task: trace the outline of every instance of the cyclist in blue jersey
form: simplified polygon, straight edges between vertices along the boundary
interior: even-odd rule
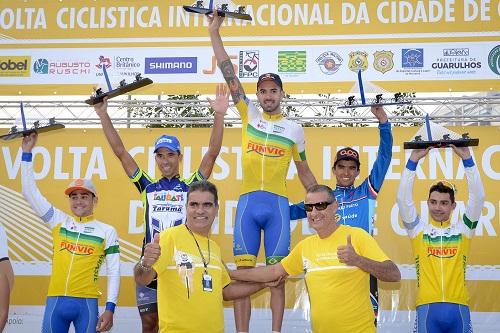
[[[216,159],[220,151],[223,135],[224,119],[229,103],[229,94],[226,86],[221,84],[216,87],[216,96],[215,100],[208,99],[210,104],[214,111],[214,123],[210,138],[208,150],[204,156],[197,171],[187,178],[181,178],[179,174],[179,165],[182,159],[180,142],[175,136],[163,135],[156,140],[154,150],[156,163],[161,173],[161,178],[157,180],[152,179],[147,173],[143,171],[125,148],[107,113],[107,99],[95,106],[95,110],[101,121],[104,133],[114,153],[119,158],[125,172],[130,178],[140,193],[144,210],[145,236],[143,245],[151,242],[155,234],[170,227],[184,223],[185,219],[185,213],[186,195],[191,183],[195,181],[206,180],[211,174]],[[141,319],[143,333],[158,332],[158,318],[156,280],[146,287],[136,285],[136,291],[137,304]]]
[[[372,107],[371,111],[379,121],[379,132],[380,140],[378,154],[368,177],[358,186],[354,186],[355,181],[360,172],[360,163],[359,154],[355,149],[348,147],[342,149],[337,152],[332,171],[336,178],[337,183],[333,192],[339,205],[337,213],[338,223],[361,228],[373,235],[373,228],[375,220],[375,210],[377,197],[385,178],[386,173],[391,163],[392,155],[393,140],[391,126],[386,113],[382,107]],[[370,280],[371,290],[371,299],[376,317],[378,314],[378,300],[377,281],[372,275]],[[290,216],[291,220],[302,218],[306,218],[306,214],[303,203],[290,206]]]

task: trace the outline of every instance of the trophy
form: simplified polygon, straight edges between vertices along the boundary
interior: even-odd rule
[[[428,113],[425,119],[425,124],[417,133],[412,141],[404,142],[404,149],[425,149],[429,147],[440,148],[444,148],[450,145],[454,145],[458,147],[478,146],[479,142],[479,138],[470,138],[468,133],[464,133],[460,135],[444,127],[430,121]]]
[[[236,19],[252,21],[252,17],[245,12],[245,6],[239,6],[235,9],[231,10],[229,7],[229,4],[225,3],[224,4],[216,5],[215,8],[219,16],[224,17],[236,18]],[[204,8],[204,1],[199,0],[191,6],[183,6],[184,10],[191,13],[202,14],[207,15],[213,13],[214,7],[213,0],[210,0],[209,3],[208,8]]]
[[[10,130],[7,134],[0,136],[1,139],[6,140],[12,140],[21,137],[27,136],[34,132],[38,133],[42,133],[54,130],[65,128],[64,125],[55,121],[55,118],[51,118],[46,121],[37,120],[33,122],[32,126],[29,129],[26,124],[26,119],[24,113],[24,109],[22,101],[20,104],[22,127],[22,129],[18,129],[16,125],[12,126]]]
[[[388,99],[384,98],[382,94],[377,94],[373,100],[366,104],[366,99],[364,91],[363,83],[361,73],[361,69],[358,72],[358,81],[360,97],[361,100],[357,100],[355,96],[349,96],[345,102],[343,106],[339,106],[338,109],[351,109],[363,107],[367,107],[397,105],[411,104],[411,101],[405,98],[403,94],[399,92],[394,94],[392,98]]]
[[[84,101],[89,105],[94,105],[99,103],[103,101],[104,97],[112,98],[129,92],[140,88],[153,83],[152,79],[146,78],[142,78],[140,74],[136,74],[134,82],[127,84],[125,80],[120,81],[119,86],[113,90],[106,69],[106,65],[102,64],[103,73],[105,78],[108,89],[108,92],[103,92],[102,88],[96,89],[94,93],[90,98]]]

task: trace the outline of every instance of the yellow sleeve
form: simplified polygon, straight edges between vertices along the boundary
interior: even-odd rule
[[[153,265],[153,269],[156,271],[158,276],[162,274],[162,273],[166,271],[167,266],[172,265],[171,261],[173,260],[173,251],[174,245],[172,235],[172,231],[171,233],[172,228],[169,228],[160,232],[160,244],[161,254],[157,262]]]
[[[304,268],[302,258],[302,250],[303,244],[305,240],[303,240],[297,244],[290,253],[290,254],[281,260],[281,263],[286,272],[291,276],[302,274],[304,272]]]
[[[231,279],[228,272],[227,271],[224,265],[221,265],[222,273],[222,284],[221,282],[222,289],[226,287],[226,286],[230,284],[231,280]]]
[[[248,122],[248,105],[245,100],[246,99],[240,99],[240,101],[235,105],[240,115],[242,122]]]
[[[373,260],[378,262],[382,262],[390,259],[383,251],[378,244],[374,238],[362,229],[358,228],[352,228],[351,235],[351,241],[353,246],[357,253],[365,257]]]

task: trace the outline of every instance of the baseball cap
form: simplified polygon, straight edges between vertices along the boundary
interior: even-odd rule
[[[96,189],[94,185],[90,179],[75,179],[69,184],[68,188],[63,192],[67,195],[70,195],[73,191],[78,190],[83,190],[87,191],[91,193],[95,196],[97,197],[97,194]]]
[[[257,89],[262,82],[267,81],[272,81],[276,83],[282,90],[283,88],[283,86],[282,81],[279,75],[272,73],[267,73],[260,75],[260,76],[257,83]]]
[[[354,149],[350,147],[346,147],[338,151],[335,158],[334,167],[335,167],[338,161],[343,160],[351,160],[356,162],[358,169],[360,165],[359,157],[359,153]]]
[[[172,151],[175,151],[180,153],[181,149],[179,140],[174,136],[164,135],[163,135],[157,139],[155,143],[155,147],[154,152],[155,153],[161,148],[166,148]]]

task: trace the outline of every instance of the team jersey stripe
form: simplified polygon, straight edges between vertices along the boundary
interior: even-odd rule
[[[479,221],[472,222],[474,221],[469,220],[467,216],[465,214],[463,217],[463,221],[466,226],[470,229],[472,230],[476,229],[478,222]]]
[[[261,140],[267,140],[267,142],[269,142],[282,145],[289,147],[294,145],[295,143],[293,140],[280,136],[274,134],[270,134],[260,131],[252,126],[253,125],[248,124],[248,134]]]
[[[424,234],[423,237],[424,241],[430,243],[442,243],[440,242],[449,243],[456,243],[460,242],[462,238],[460,234],[456,235],[444,236],[439,236],[432,237],[428,234]]]
[[[60,237],[65,237],[66,239],[75,240],[84,241],[88,243],[94,243],[98,245],[103,243],[104,239],[99,237],[85,234],[71,231],[63,227],[61,227],[59,233]]]
[[[120,245],[116,245],[108,247],[105,251],[105,255],[115,254],[116,253],[120,253],[119,246]]]

